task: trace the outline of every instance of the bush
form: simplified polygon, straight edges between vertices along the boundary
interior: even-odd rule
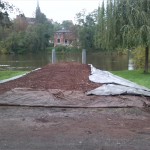
[[[144,47],[138,46],[140,47],[135,48],[133,51],[133,62],[136,69],[143,69],[144,68],[145,56],[145,51]]]
[[[128,49],[125,49],[119,48],[117,49],[116,50],[118,55],[127,55],[128,51]]]
[[[80,52],[82,50],[80,49],[75,47],[65,46],[60,45],[55,47],[56,52],[68,52],[66,53],[71,52]]]
[[[10,53],[8,51],[4,46],[4,42],[2,40],[0,43],[0,52],[1,54],[5,54]]]

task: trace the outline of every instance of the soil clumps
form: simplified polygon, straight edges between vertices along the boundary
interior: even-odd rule
[[[85,65],[78,63],[74,62],[70,63],[71,62],[67,63],[49,64],[48,65],[38,70],[32,72],[22,77],[15,80],[10,81],[5,83],[0,84],[0,94],[15,88],[24,88],[43,89],[52,89],[71,90],[81,91],[85,92],[91,90],[100,86],[100,84],[90,82],[88,76],[89,78],[90,72],[90,67],[89,65]]]

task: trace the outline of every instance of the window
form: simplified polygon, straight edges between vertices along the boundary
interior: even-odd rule
[[[60,39],[57,39],[57,43],[60,43]]]
[[[69,43],[68,42],[67,38],[66,40],[65,38],[65,44]]]

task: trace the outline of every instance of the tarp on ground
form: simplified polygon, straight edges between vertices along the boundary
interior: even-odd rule
[[[88,96],[84,94],[86,93],[79,91],[67,91],[58,89],[38,90],[33,89],[29,88],[15,88],[10,91],[0,94],[0,106],[12,106],[33,107],[54,107],[81,108],[122,108],[137,107],[141,108],[148,107],[150,106],[150,98],[148,98],[137,96],[124,95],[114,96],[98,96],[92,95],[94,96]]]
[[[92,95],[90,94],[97,95],[117,95],[124,94],[133,95],[137,95],[150,96],[150,89],[147,88],[139,85],[123,78],[117,76],[107,71],[103,71],[99,69],[97,69],[91,65],[91,75],[89,76],[89,80],[96,83],[102,83],[103,85],[95,89],[88,92],[87,91],[87,95]]]

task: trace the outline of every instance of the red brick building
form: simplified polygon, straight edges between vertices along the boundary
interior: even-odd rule
[[[75,41],[75,37],[73,33],[72,32],[68,30],[63,29],[61,30],[60,30],[56,32],[55,31],[54,38],[54,47],[58,45],[69,46],[70,46],[74,43],[72,42]]]

